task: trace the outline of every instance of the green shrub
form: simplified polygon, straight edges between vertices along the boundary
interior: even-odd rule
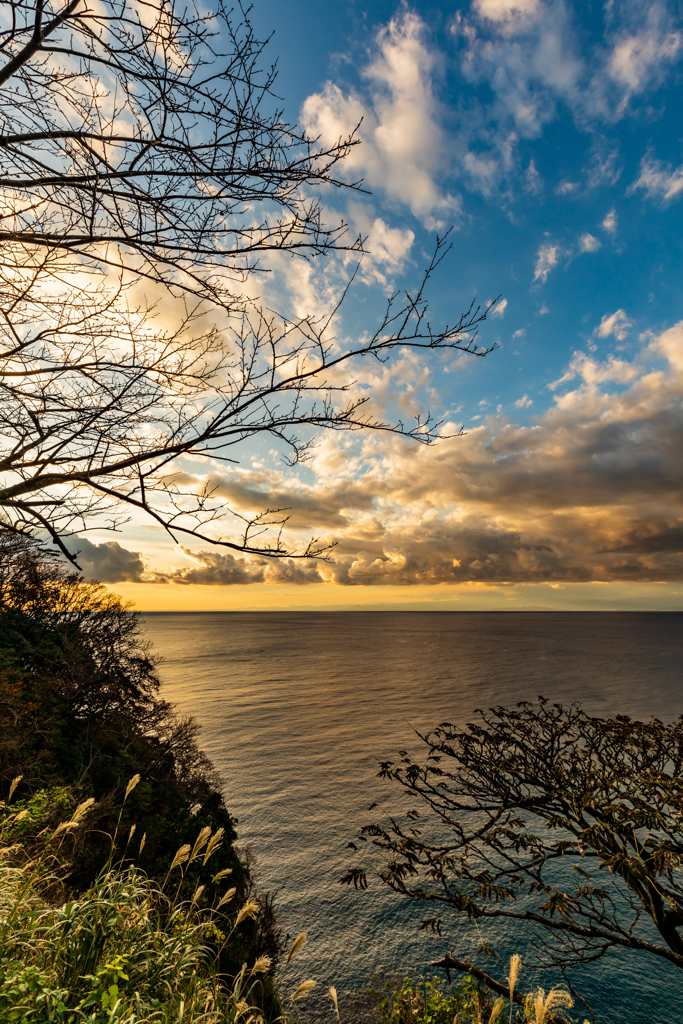
[[[248,898],[240,908],[229,870],[213,871],[222,840],[221,832],[203,828],[192,845],[181,846],[167,870],[163,885],[148,877],[137,866],[108,863],[93,885],[79,896],[55,901],[67,868],[64,858],[73,833],[86,827],[89,801],[72,811],[69,819],[55,825],[49,794],[39,793],[31,800],[0,811],[0,1021],[22,1024],[216,1024],[261,1024],[267,1019],[279,1018],[279,1002],[267,997],[272,960],[264,955],[229,976],[221,971],[221,952],[259,913],[259,904]],[[34,825],[50,821],[35,840],[31,859],[17,839],[22,823],[31,820]],[[189,872],[198,861],[212,877],[208,885],[196,884],[190,898],[184,895]],[[132,779],[126,797],[131,795],[137,780]]]

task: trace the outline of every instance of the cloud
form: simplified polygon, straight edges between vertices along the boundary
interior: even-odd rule
[[[600,225],[607,231],[611,233],[615,233],[617,229],[618,224],[616,212],[613,207],[606,215]]]
[[[617,149],[598,134],[598,129],[627,115],[634,99],[660,83],[683,51],[681,32],[662,4],[628,5],[615,17],[610,3],[603,38],[588,51],[578,26],[576,10],[567,0],[473,0],[469,13],[459,10],[447,23],[461,81],[457,130],[449,130],[447,115],[437,96],[446,63],[453,67],[453,54],[439,52],[429,40],[426,23],[404,1],[388,24],[375,33],[365,65],[360,68],[361,85],[353,89],[329,80],[322,90],[308,97],[302,107],[302,123],[327,146],[360,126],[361,145],[353,149],[344,165],[350,176],[363,177],[368,186],[405,205],[428,227],[435,227],[460,214],[461,202],[443,182],[459,175],[474,190],[488,196],[513,179],[527,191],[539,195],[544,186],[533,159],[526,158],[523,170],[520,142],[540,137],[546,126],[568,111],[579,130],[593,132],[595,151],[584,168],[585,182],[563,180],[555,191],[562,196],[616,182],[620,174]]]
[[[389,226],[383,218],[376,216],[372,207],[365,203],[351,202],[348,205],[348,216],[355,232],[365,237],[365,246],[366,254],[361,265],[361,276],[366,283],[388,284],[388,276],[401,273],[410,254],[415,238],[413,230]]]
[[[563,384],[578,377],[588,386],[593,386],[610,381],[623,384],[631,381],[639,375],[639,369],[637,365],[631,362],[611,356],[604,362],[600,362],[583,352],[578,351],[574,353],[566,372],[557,380],[549,384],[548,388],[554,391]]]
[[[683,190],[683,165],[673,170],[670,164],[664,164],[648,154],[642,158],[639,177],[629,188],[628,193],[631,194],[638,189],[644,190],[649,198],[657,199],[665,203],[677,197]]]
[[[78,551],[78,562],[86,577],[94,578],[104,583],[131,582],[140,582],[145,566],[141,554],[121,547],[118,542],[112,541],[95,544],[85,538],[79,538],[71,543],[72,549]]]
[[[599,239],[587,232],[580,236],[579,241],[579,250],[583,253],[595,252],[601,247],[601,243]]]
[[[633,326],[633,322],[628,318],[623,309],[618,309],[615,313],[603,316],[600,324],[596,329],[594,333],[599,337],[606,338],[612,335],[621,341],[625,340],[629,328]]]
[[[545,283],[551,271],[558,265],[561,249],[558,245],[546,244],[540,247],[537,254],[534,270],[534,281],[540,280],[541,283]]]
[[[608,67],[610,78],[624,88],[624,102],[631,94],[641,92],[654,80],[660,78],[665,65],[671,63],[680,53],[682,42],[681,32],[671,31],[666,14],[661,5],[656,3],[649,6],[645,23],[636,32],[622,31],[616,39],[609,57]]]
[[[535,195],[539,195],[543,189],[543,181],[536,167],[533,159],[531,159],[524,175],[524,186],[525,190]]]
[[[664,358],[677,373],[683,375],[683,320],[653,339],[649,347],[649,352]]]
[[[368,98],[352,92],[344,93],[337,83],[327,82],[322,92],[308,96],[302,107],[302,123],[312,135],[321,137],[322,145],[331,145],[362,122],[360,130],[361,145],[354,148],[345,162],[345,168],[352,175],[361,173],[371,188],[383,189],[389,197],[407,205],[414,215],[430,227],[437,225],[445,214],[452,218],[459,210],[459,200],[441,190],[441,181],[446,164],[447,142],[441,123],[441,112],[431,84],[438,56],[426,44],[424,24],[418,16],[404,5],[388,25],[375,35],[374,55],[361,74],[368,84]]]
[[[538,18],[541,8],[540,0],[474,0],[472,7],[481,18],[495,22],[497,26],[516,29],[522,25]]]
[[[608,3],[604,38],[588,51],[579,30],[576,9],[568,0],[473,0],[469,16],[459,12],[451,19],[451,33],[458,50],[461,72],[470,85],[487,85],[491,99],[479,94],[461,120],[461,147],[466,148],[465,169],[475,172],[474,180],[481,191],[489,192],[513,171],[522,178],[522,188],[537,194],[543,185],[532,160],[523,173],[518,165],[516,142],[541,136],[546,126],[568,112],[580,130],[595,132],[603,125],[610,125],[629,114],[635,100],[660,83],[683,51],[682,36],[676,20],[661,3],[622,5],[616,17],[613,3]],[[597,137],[598,150],[584,169],[587,189],[615,183],[620,174],[617,148],[606,150],[607,142]],[[581,187],[577,181],[564,180],[555,191],[561,195],[573,194]]]
[[[502,299],[497,302],[496,306],[492,310],[490,315],[495,316],[503,317],[505,313],[508,303],[508,299]]]
[[[514,402],[515,407],[520,408],[527,408],[533,404],[532,400],[528,398],[528,397],[525,393],[522,397]]]
[[[359,439],[324,436],[310,466],[311,479],[294,487],[291,478],[263,471],[225,476],[220,485],[236,506],[248,511],[255,504],[292,507],[287,543],[307,537],[314,519],[317,537],[334,544],[330,561],[252,558],[215,549],[187,552],[193,563],[156,575],[159,582],[224,586],[240,583],[274,583],[355,585],[543,582],[683,580],[683,321],[655,335],[648,335],[634,360],[610,358],[601,361],[585,353],[575,353],[548,410],[521,425],[499,411],[465,434],[426,448],[372,434]],[[516,408],[528,408],[528,396],[521,397]]]

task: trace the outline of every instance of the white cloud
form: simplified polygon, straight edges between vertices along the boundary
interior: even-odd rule
[[[540,279],[541,283],[545,283],[551,271],[558,264],[561,251],[559,245],[545,244],[540,247],[538,251],[535,263],[533,280],[535,281]]]
[[[596,329],[594,333],[599,337],[606,338],[612,335],[621,341],[625,340],[629,328],[633,326],[633,322],[628,318],[623,309],[618,309],[615,313],[603,316],[600,324]]]
[[[539,3],[507,3],[494,0],[479,0],[472,8],[476,22],[456,25],[458,32],[466,44],[463,60],[463,70],[471,80],[488,82],[495,96],[491,115],[498,123],[500,132],[508,133],[510,123],[522,137],[532,138],[539,135],[543,126],[554,118],[558,98],[575,93],[582,73],[582,66],[569,13],[562,1],[551,5]]]
[[[525,393],[522,397],[514,402],[515,407],[520,408],[526,408],[532,405],[533,402]]]
[[[529,164],[524,176],[524,186],[525,190],[535,195],[539,195],[543,188],[543,181],[536,167],[533,158]]]
[[[500,299],[496,304],[491,313],[492,316],[496,316],[503,317],[505,313],[508,303],[508,299]]]
[[[584,253],[595,252],[601,247],[601,243],[599,239],[587,232],[580,236],[579,241],[579,246],[580,252]]]
[[[469,18],[459,13],[451,21],[451,33],[460,46],[461,67],[465,77],[475,84],[485,83],[494,95],[488,105],[473,107],[470,121],[462,132],[468,153],[475,149],[477,167],[486,173],[485,185],[489,190],[512,169],[517,170],[514,153],[507,163],[502,159],[503,143],[512,134],[527,139],[539,137],[547,124],[555,120],[562,109],[569,109],[579,129],[594,131],[599,124],[614,122],[627,114],[631,100],[659,82],[683,52],[683,35],[660,2],[624,5],[616,18],[612,2],[608,3],[607,28],[603,42],[589,52],[583,49],[574,5],[565,0],[474,0]],[[605,140],[597,138],[595,154],[585,168],[587,188],[614,183],[620,175],[617,149],[607,150]],[[540,192],[541,180],[532,161],[522,176],[523,187],[532,192]],[[580,187],[576,181],[566,180],[556,188],[559,195],[569,195]]]
[[[516,28],[522,24],[536,19],[539,15],[541,8],[539,0],[474,0],[472,7],[481,17],[496,23],[499,27]]]
[[[617,229],[618,223],[616,212],[613,207],[606,215],[601,224],[602,227],[607,231],[611,233],[615,233]]]
[[[512,338],[515,339],[525,336],[526,332],[526,328],[520,328],[513,333]]]
[[[642,158],[639,177],[630,187],[628,192],[632,193],[637,189],[643,189],[650,198],[658,199],[665,202],[678,196],[683,190],[683,165],[672,171],[671,164],[665,164],[653,158],[648,154]]]
[[[679,321],[677,324],[665,331],[649,345],[649,352],[666,358],[671,368],[679,374],[683,375],[683,321]]]
[[[624,31],[616,41],[609,58],[608,69],[610,77],[624,88],[625,98],[630,94],[643,91],[650,82],[661,74],[662,66],[671,62],[678,56],[681,49],[682,40],[681,33],[677,31],[669,31],[663,9],[656,3],[649,7],[645,24],[638,31],[631,33]]]
[[[353,149],[344,164],[348,173],[362,175],[371,187],[384,189],[389,196],[406,204],[416,216],[430,227],[436,226],[444,215],[451,217],[459,211],[459,200],[442,191],[440,182],[446,163],[446,137],[441,124],[441,113],[431,84],[437,58],[424,40],[424,26],[417,14],[405,7],[375,36],[375,56],[361,73],[369,85],[369,100],[352,93],[344,94],[338,85],[328,82],[322,92],[309,96],[302,106],[302,120],[307,130],[325,145],[332,144],[363,121],[360,131],[362,144]]]
[[[603,156],[599,151],[594,152],[592,159],[587,169],[587,188],[593,189],[603,185],[614,185],[621,175],[621,168],[616,166],[616,162],[618,157],[618,148],[615,148],[610,152]]]
[[[562,377],[548,385],[550,390],[555,391],[563,384],[578,377],[582,380],[585,385],[591,387],[611,381],[621,384],[629,383],[640,375],[641,369],[634,363],[610,356],[608,360],[601,362],[583,352],[577,351],[573,356],[567,370]]]
[[[402,272],[411,250],[415,237],[413,230],[390,227],[383,218],[376,216],[373,208],[367,204],[358,202],[349,202],[348,207],[349,220],[355,232],[366,238],[365,245],[366,255],[361,266],[362,277],[367,282],[386,283],[388,275]]]

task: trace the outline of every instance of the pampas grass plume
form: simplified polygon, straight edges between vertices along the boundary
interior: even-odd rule
[[[307,996],[310,991],[316,986],[316,981],[309,979],[300,984],[292,996],[290,1001],[294,1002],[301,998]]]
[[[211,835],[211,830],[210,826],[205,826],[200,832],[195,841],[188,863],[192,863],[199,855],[208,841]]]
[[[219,910],[222,906],[231,901],[235,894],[237,890],[233,887],[226,892],[217,905],[215,910]]]
[[[204,866],[214,851],[221,845],[225,830],[221,827],[210,837],[203,862]],[[231,870],[230,868],[225,870]]]
[[[510,1007],[510,1024],[512,1024],[512,1019],[514,1003],[513,998],[515,986],[518,977],[522,962],[521,956],[519,954],[515,954],[511,957],[510,964],[510,969],[508,979]]]
[[[257,973],[266,973],[270,968],[272,964],[272,958],[267,955],[259,956],[251,969],[250,974],[253,975]]]
[[[124,797],[124,804],[129,794],[133,791],[140,781],[140,774],[135,774],[130,780],[127,785]]]
[[[189,844],[183,844],[176,853],[169,869],[169,874],[176,867],[185,863],[189,856],[191,848]]]
[[[238,913],[235,923],[235,927],[238,927],[240,923],[248,917],[255,919],[260,911],[260,905],[258,902],[248,899]]]
[[[307,932],[304,931],[295,938],[287,958],[285,966],[287,966],[293,958],[299,951],[307,941]]]

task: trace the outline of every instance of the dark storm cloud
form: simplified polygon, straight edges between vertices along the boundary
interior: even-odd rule
[[[114,541],[95,544],[84,538],[79,538],[73,548],[78,551],[78,561],[85,575],[105,583],[132,582],[140,582],[145,567],[140,554],[121,547],[119,543]]]

